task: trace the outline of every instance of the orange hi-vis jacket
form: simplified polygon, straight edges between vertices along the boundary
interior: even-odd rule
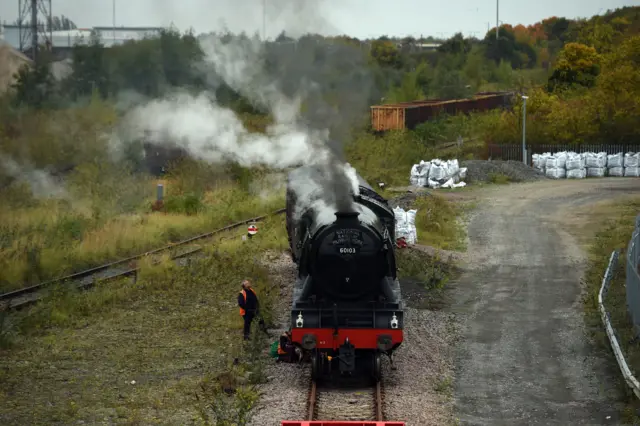
[[[241,293],[244,301],[246,304],[247,296],[245,289],[244,289],[239,293]],[[241,306],[239,310],[241,316],[244,316],[246,312]],[[252,289],[249,289],[256,297],[257,300],[257,295],[255,291]]]

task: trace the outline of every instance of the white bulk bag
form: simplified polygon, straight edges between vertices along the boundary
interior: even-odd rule
[[[607,169],[604,167],[597,168],[591,167],[587,169],[587,176],[592,177],[604,177]]]
[[[620,177],[624,176],[624,168],[622,167],[613,167],[608,169],[608,175],[612,177]]]
[[[637,153],[629,152],[625,154],[624,159],[624,167],[636,167],[640,166],[640,153]]]
[[[567,170],[566,175],[567,179],[580,179],[585,178],[587,173],[587,169],[583,168],[579,168],[577,169]]]
[[[612,168],[623,167],[624,163],[624,158],[622,153],[618,153],[616,154],[608,155],[607,160],[607,164],[608,168]]]
[[[640,167],[625,167],[624,170],[624,176],[627,177],[639,177],[640,175]]]

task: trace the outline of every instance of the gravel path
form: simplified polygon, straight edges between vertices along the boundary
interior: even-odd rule
[[[495,425],[506,424],[617,424],[620,397],[616,387],[618,372],[611,368],[606,356],[589,342],[583,323],[580,282],[586,259],[575,239],[563,225],[572,220],[572,207],[584,206],[606,199],[627,196],[640,188],[639,179],[605,178],[576,181],[548,181],[482,189],[483,200],[469,222],[469,269],[453,287],[454,308],[462,328],[462,342],[457,346],[455,390],[457,415],[463,424]]]
[[[383,383],[385,391],[385,401],[383,411],[386,419],[396,421],[405,421],[407,426],[423,426],[452,424],[452,415],[451,382],[453,363],[452,355],[455,332],[453,318],[449,313],[410,308],[405,313],[405,339],[402,346],[397,350],[394,360],[395,370],[390,370],[385,357],[383,367]]]

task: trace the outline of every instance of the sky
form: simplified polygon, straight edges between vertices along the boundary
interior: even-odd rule
[[[393,36],[419,36],[450,37],[457,32],[482,38],[490,26],[494,28],[496,20],[496,0],[251,0],[52,0],[53,16],[65,15],[82,28],[113,25],[113,6],[115,2],[115,26],[174,26],[183,31],[192,28],[198,33],[220,30],[226,28],[234,32],[244,31],[250,34],[263,31],[263,1],[265,14],[264,27],[267,38],[274,38],[283,30],[294,36],[309,32],[314,32],[327,35],[347,34],[359,38],[376,38],[382,35]],[[587,17],[625,6],[640,6],[640,0],[537,0],[533,1],[499,0],[499,19],[502,23],[529,25],[551,16],[561,16],[569,18]],[[3,0],[0,5],[0,21],[10,23],[18,17],[18,0]]]

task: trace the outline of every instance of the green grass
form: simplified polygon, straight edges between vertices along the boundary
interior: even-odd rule
[[[424,195],[417,198],[413,208],[417,209],[416,220],[416,230],[419,244],[428,245],[440,249],[454,251],[461,251],[465,250],[465,231],[461,221],[466,209],[462,205],[447,201],[443,196],[433,193],[430,195]]]
[[[0,352],[0,423],[40,425],[108,422],[122,424],[240,424],[238,418],[247,415],[258,397],[254,385],[265,378],[261,369],[268,360],[263,352],[269,343],[261,337],[248,346],[242,344],[242,324],[235,301],[241,278],[252,277],[261,300],[267,325],[272,322],[271,304],[280,295],[267,269],[257,259],[280,252],[286,247],[283,216],[265,221],[257,238],[247,241],[236,238],[211,247],[202,258],[194,259],[189,267],[182,268],[169,261],[154,266],[145,264],[135,283],[125,280],[102,285],[85,292],[59,291],[47,300],[25,311],[9,315],[12,346]],[[222,418],[235,419],[235,423],[223,423]],[[234,366],[235,357],[241,362]]]
[[[0,194],[0,200],[6,200],[0,209],[0,292],[57,277],[151,249],[221,227],[230,223],[276,210],[284,205],[284,191],[272,185],[264,176],[253,177],[248,188],[213,173],[214,167],[201,165],[199,173],[192,168],[178,169],[164,180],[166,197],[164,212],[153,212],[151,208],[157,180],[143,174],[133,174],[121,169],[89,164],[78,167],[66,180],[71,200],[55,200],[29,199],[30,191],[23,187],[15,186]]]
[[[637,378],[640,371],[640,344],[635,340],[630,318],[627,312],[625,282],[626,250],[634,228],[635,218],[640,210],[640,200],[626,201],[606,206],[608,212],[616,212],[613,216],[602,221],[589,249],[589,267],[585,276],[586,285],[588,289],[585,305],[586,320],[594,338],[602,349],[610,355],[612,367],[617,374],[619,370],[617,363],[610,349],[610,345],[602,323],[598,307],[598,293],[602,283],[602,279],[613,250],[619,249],[621,253],[609,291],[604,301],[620,344],[630,368]],[[625,418],[629,421],[640,421],[635,412],[640,408],[640,404],[635,396],[625,383],[620,375],[620,386],[627,395],[629,403],[625,412]]]
[[[489,176],[489,182],[495,184],[507,184],[511,182],[511,178],[508,176],[502,173],[490,173]]]

